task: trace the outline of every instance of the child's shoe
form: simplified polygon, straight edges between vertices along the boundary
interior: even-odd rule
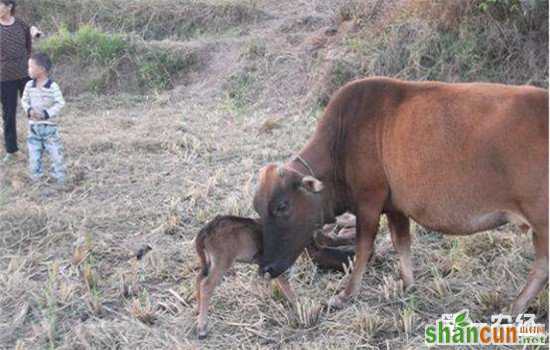
[[[53,189],[59,192],[63,192],[67,190],[67,187],[64,181],[57,181],[55,185],[54,184]]]

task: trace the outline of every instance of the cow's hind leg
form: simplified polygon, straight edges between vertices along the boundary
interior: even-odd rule
[[[533,236],[533,242],[535,249],[535,260],[529,273],[526,285],[514,302],[512,306],[512,314],[517,315],[525,310],[530,300],[537,296],[540,291],[544,288],[548,280],[548,228],[547,224],[542,227],[534,227]]]
[[[400,275],[405,288],[412,286],[414,282],[413,272],[413,268],[410,250],[411,241],[410,234],[410,226],[409,219],[404,215],[400,213],[388,213],[387,217],[392,240],[394,247],[398,254],[400,262]]]

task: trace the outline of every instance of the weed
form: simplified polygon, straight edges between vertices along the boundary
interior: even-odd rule
[[[241,110],[252,102],[252,95],[253,93],[252,88],[256,78],[253,70],[246,70],[232,75],[228,79],[227,83],[226,92],[227,96],[232,103],[236,110]]]

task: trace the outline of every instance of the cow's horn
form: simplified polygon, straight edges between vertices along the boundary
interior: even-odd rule
[[[280,176],[278,177],[283,177],[284,175],[284,167],[280,166],[278,167],[277,168],[277,174]]]

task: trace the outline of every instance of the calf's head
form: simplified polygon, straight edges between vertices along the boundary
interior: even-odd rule
[[[305,176],[289,168],[270,164],[260,171],[259,185],[254,196],[254,207],[261,218],[263,229],[263,254],[260,265],[260,271],[264,274],[268,274],[272,278],[276,277],[289,268],[295,261],[312,238],[314,233],[322,224],[323,217],[322,202],[323,183],[312,176]]]

